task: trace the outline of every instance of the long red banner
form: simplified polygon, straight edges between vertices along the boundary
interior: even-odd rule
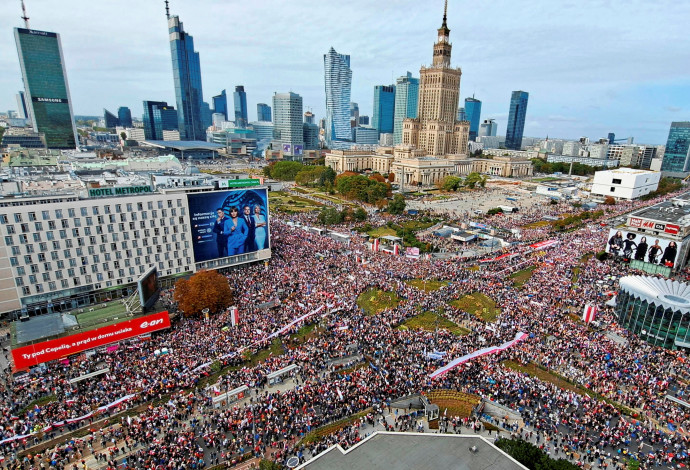
[[[76,334],[27,346],[19,347],[12,350],[15,370],[22,370],[38,364],[54,360],[83,351],[163,329],[170,328],[170,319],[167,311],[165,311],[120,322],[115,324]]]

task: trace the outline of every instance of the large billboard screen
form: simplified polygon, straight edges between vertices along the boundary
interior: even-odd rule
[[[154,304],[158,298],[159,290],[157,269],[153,267],[140,277],[137,283],[140,303],[143,308],[149,308]]]
[[[267,188],[220,191],[188,194],[194,255],[196,263],[263,250],[269,248],[268,203]]]
[[[170,327],[170,321],[168,311],[157,313],[120,322],[115,324],[76,334],[13,349],[12,354],[16,370],[22,370],[41,363],[47,362],[84,351]]]
[[[606,252],[629,261],[632,260],[642,261],[646,263],[668,267],[672,269],[678,268],[679,257],[682,244],[672,240],[657,236],[617,229],[611,229],[609,232]]]

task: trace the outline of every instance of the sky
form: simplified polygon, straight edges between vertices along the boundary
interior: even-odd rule
[[[481,119],[495,118],[500,136],[505,134],[511,90],[529,91],[525,136],[576,139],[584,135],[596,140],[613,131],[618,139],[633,136],[636,143],[665,144],[671,121],[690,121],[690,37],[685,29],[690,13],[690,2],[626,0],[539,0],[475,2],[448,0],[448,25],[453,46],[451,64],[462,69],[460,100],[473,95],[482,102]],[[224,88],[230,95],[237,84],[246,88],[250,122],[256,119],[256,103],[271,103],[273,93],[292,91],[303,96],[304,110],[311,110],[319,119],[325,115],[323,55],[333,46],[337,52],[350,55],[353,74],[352,101],[358,102],[361,114],[372,115],[374,85],[389,85],[409,70],[418,78],[420,66],[432,64],[432,50],[443,15],[443,0],[365,0],[305,2],[293,0],[170,0],[170,13],[179,16],[200,54],[204,98],[208,102]],[[60,33],[75,115],[102,115],[103,107],[115,113],[119,106],[129,106],[135,116],[141,117],[143,100],[160,100],[175,105],[169,41],[163,0],[25,0],[31,28]],[[0,22],[0,110],[17,109],[15,93],[23,88],[12,28],[22,26],[20,0],[6,0]]]

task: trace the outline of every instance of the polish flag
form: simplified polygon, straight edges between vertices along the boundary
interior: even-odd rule
[[[379,251],[379,239],[377,238],[373,240],[372,245],[372,251],[376,252]]]
[[[586,323],[588,323],[592,322],[595,318],[598,311],[597,305],[593,305],[587,304],[584,308],[582,320]]]
[[[234,306],[230,308],[230,314],[231,322],[232,326],[236,326],[239,322],[239,312],[237,307],[235,306]]]
[[[393,254],[395,255],[399,255],[399,252],[400,246],[397,244],[394,245],[394,250]]]

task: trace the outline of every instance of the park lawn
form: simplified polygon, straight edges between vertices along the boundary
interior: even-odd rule
[[[463,418],[472,416],[473,409],[481,402],[480,396],[463,393],[458,391],[441,389],[428,392],[427,397],[431,403],[438,405],[440,415],[455,416]]]
[[[545,227],[552,225],[550,221],[541,220],[543,221],[538,221],[527,224],[522,226],[523,229],[533,229]]]
[[[438,327],[442,329],[447,329],[452,333],[459,336],[463,336],[469,334],[470,330],[459,326],[446,318],[434,312],[428,311],[408,319],[397,328],[401,330],[408,329],[421,329],[427,331],[435,331],[437,319],[438,319]]]
[[[526,268],[511,274],[509,277],[513,279],[513,287],[519,289],[523,287],[528,281],[531,277],[533,272],[536,268],[536,266],[530,266]]]
[[[397,234],[396,230],[390,228],[385,226],[381,226],[383,227],[378,227],[366,233],[371,236],[374,237],[393,236],[397,236]]]
[[[399,305],[400,300],[395,292],[387,292],[374,287],[370,287],[359,295],[357,301],[357,305],[364,310],[367,315],[373,315],[389,308],[395,308]]]
[[[99,304],[72,310],[71,312],[76,318],[79,324],[83,328],[88,326],[105,324],[106,319],[111,320],[118,316],[120,321],[126,319],[127,313],[125,306],[120,300],[106,303],[104,308]],[[84,310],[84,313],[79,313],[79,310]],[[93,312],[89,310],[93,308]]]
[[[419,290],[422,290],[426,292],[430,292],[438,290],[443,286],[448,285],[448,281],[432,280],[413,279],[411,280],[406,280],[405,283]]]
[[[495,301],[484,294],[479,292],[474,292],[474,293],[467,295],[460,299],[449,302],[449,304],[466,312],[470,313],[487,322],[493,322],[500,314],[500,309],[496,307]]]

